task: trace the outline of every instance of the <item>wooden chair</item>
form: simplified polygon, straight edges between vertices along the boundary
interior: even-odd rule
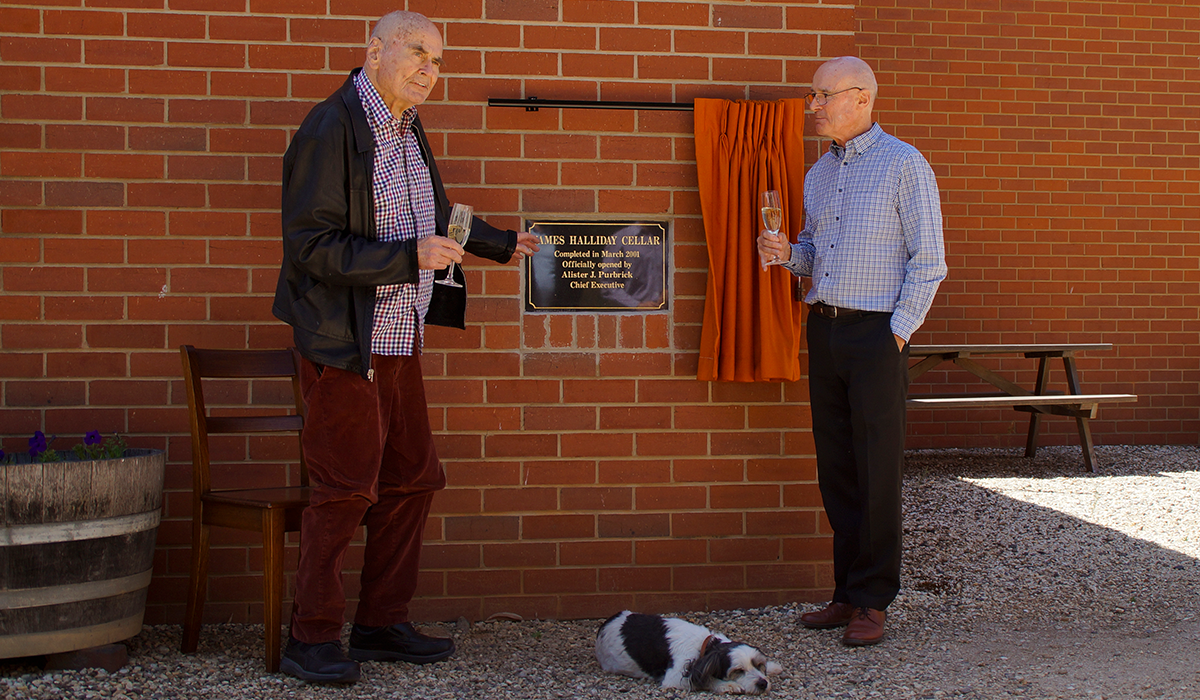
[[[228,490],[214,490],[210,470],[209,436],[215,434],[237,434],[292,433],[299,442],[304,412],[298,377],[299,355],[294,349],[270,350],[207,350],[185,345],[181,349],[191,426],[193,466],[193,515],[191,572],[181,650],[188,654],[197,648],[206,595],[210,527],[215,526],[261,532],[263,544],[263,587],[266,667],[269,672],[277,672],[280,660],[281,606],[284,586],[283,555],[286,532],[299,531],[302,513],[309,502],[308,475],[302,450],[300,454],[300,485]],[[256,407],[239,408],[236,416],[210,417],[206,410],[202,378],[244,379],[291,378],[295,406],[294,413],[284,414],[265,408],[252,415]]]

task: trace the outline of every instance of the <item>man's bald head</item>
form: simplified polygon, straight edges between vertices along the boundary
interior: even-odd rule
[[[877,95],[878,84],[870,65],[856,56],[842,56],[830,60],[821,66],[818,72],[823,70],[828,71],[828,77],[838,85],[845,82],[845,87],[856,86],[869,93],[873,99]]]
[[[436,25],[422,14],[408,11],[394,11],[383,16],[376,24],[371,35],[371,39],[378,38],[385,44],[394,39],[406,39],[417,33],[431,30],[437,32]]]
[[[866,62],[854,56],[844,56],[829,60],[819,67],[813,76],[812,93],[815,99],[810,101],[809,106],[814,113],[814,127],[818,135],[830,138],[840,145],[870,129],[873,122],[872,112],[878,85],[872,70]]]
[[[433,89],[443,64],[443,43],[436,25],[418,12],[396,11],[383,16],[377,23],[367,46],[363,71],[393,114],[399,117],[406,109],[424,103]]]

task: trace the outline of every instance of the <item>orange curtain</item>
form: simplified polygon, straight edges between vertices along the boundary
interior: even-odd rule
[[[701,341],[698,379],[705,380],[740,381],[797,381],[800,377],[799,351],[802,339],[802,306],[795,298],[796,279],[789,271],[774,266],[761,270],[755,240],[762,227],[758,194],[769,189],[780,190],[784,212],[783,232],[791,241],[802,227],[804,158],[803,142],[804,100],[790,99],[773,102],[697,99],[694,103],[694,127],[699,185],[709,260],[709,270]]]

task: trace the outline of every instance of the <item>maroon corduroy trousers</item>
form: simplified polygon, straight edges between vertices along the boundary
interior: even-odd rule
[[[374,382],[355,373],[303,361],[299,372],[307,413],[302,439],[312,490],[310,505],[303,514],[291,633],[299,642],[314,643],[340,640],[346,605],[341,572],[346,552],[357,526],[365,523],[367,534],[356,623],[380,627],[408,621],[408,605],[416,589],[423,532],[433,495],[445,486],[445,476],[433,445],[419,356],[373,356]]]

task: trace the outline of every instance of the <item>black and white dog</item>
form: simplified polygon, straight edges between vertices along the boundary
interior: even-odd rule
[[[771,688],[767,676],[782,673],[781,665],[770,661],[758,650],[744,643],[732,642],[726,637],[701,626],[678,619],[623,611],[607,619],[599,629],[596,642],[596,657],[605,671],[638,678],[647,678],[660,682],[662,686],[690,690],[706,690],[721,694],[764,694]]]

